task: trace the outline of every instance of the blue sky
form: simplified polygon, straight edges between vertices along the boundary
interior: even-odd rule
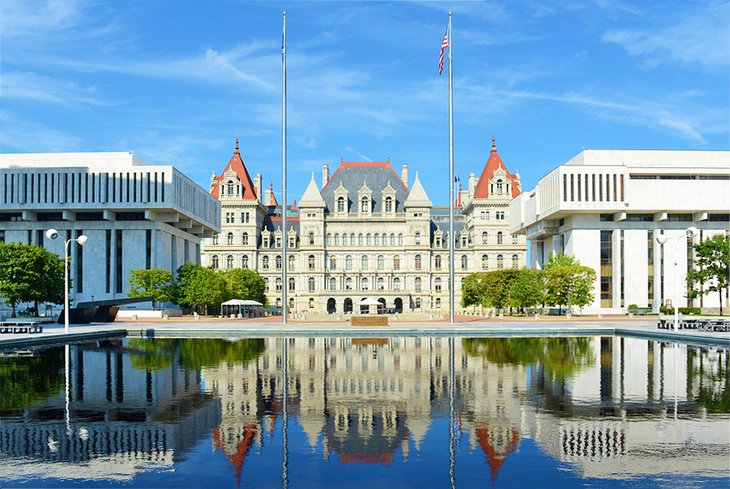
[[[289,202],[302,196],[312,170],[320,183],[322,163],[390,159],[396,169],[408,162],[412,180],[416,170],[435,205],[448,205],[448,75],[438,76],[438,56],[449,10],[453,10],[455,155],[457,174],[480,173],[488,155],[493,134],[507,167],[519,170],[526,190],[551,169],[584,149],[727,149],[730,133],[730,2],[582,0],[544,1],[210,1],[176,1],[4,0],[0,6],[0,150],[4,152],[132,151],[149,164],[173,164],[207,189],[211,173],[220,173],[231,155],[236,135],[247,167],[281,190],[281,11],[287,10]]]

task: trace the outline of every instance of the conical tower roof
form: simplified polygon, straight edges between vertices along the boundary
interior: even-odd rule
[[[477,182],[474,198],[481,199],[485,199],[489,197],[489,182],[492,178],[497,170],[502,169],[505,173],[505,178],[512,184],[511,191],[513,198],[518,196],[521,191],[521,185],[517,176],[510,173],[504,164],[496,148],[496,141],[493,135],[492,140],[492,148],[489,157]]]
[[[257,198],[255,187],[241,157],[238,142],[238,138],[235,139],[235,148],[233,154],[221,175],[213,178],[211,184],[211,194],[220,200],[220,187],[224,178],[230,171],[234,172],[237,177],[240,180],[243,190],[240,197],[244,200],[256,200]]]
[[[404,204],[404,207],[432,207],[432,204],[421,183],[418,172],[416,172],[415,180],[407,198]]]
[[[314,173],[312,173],[312,177],[307,188],[304,193],[299,203],[299,208],[312,207],[317,207],[324,208],[325,204],[318,187],[316,183]]]

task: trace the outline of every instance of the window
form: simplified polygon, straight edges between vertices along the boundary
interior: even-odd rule
[[[495,214],[495,218],[498,220],[505,220],[505,212],[503,211],[496,211]]]
[[[289,238],[288,242],[288,246],[293,249],[296,245],[296,235],[292,233],[291,232]]]
[[[243,255],[242,258],[242,268],[248,268],[248,259],[249,261],[248,255]]]
[[[369,211],[369,201],[368,197],[364,196],[361,199],[361,206],[360,211],[364,213]]]
[[[275,247],[277,248],[281,248],[282,246],[282,240],[281,236],[277,236],[275,240]]]
[[[263,247],[265,248],[269,248],[270,246],[270,239],[268,235],[267,235],[263,237]]]
[[[503,244],[503,234],[502,232],[498,232],[497,235],[497,244]]]
[[[345,197],[341,196],[337,198],[337,212],[339,213],[343,213],[346,211],[345,206]]]
[[[351,255],[347,255],[345,261],[345,269],[348,271],[352,270],[353,264],[352,257]]]
[[[390,244],[391,246],[395,246],[396,244],[395,234],[393,233],[391,233],[390,236]]]
[[[308,282],[308,291],[312,292],[315,291],[315,278],[313,277],[309,277]]]
[[[503,192],[503,183],[501,179],[496,181],[496,193],[498,194],[502,194]]]
[[[414,308],[416,309],[420,309],[421,307],[421,300],[420,298],[416,298],[414,302]]]
[[[289,256],[288,259],[289,266],[289,270],[294,270],[295,268],[295,260],[296,262],[295,256]]]
[[[420,270],[422,267],[422,258],[420,254],[417,254],[415,257],[415,269]]]
[[[331,291],[335,291],[336,289],[336,278],[333,277],[329,279],[329,286]]]
[[[219,267],[219,259],[217,255],[213,255],[211,260],[211,264],[213,269],[218,269]]]
[[[282,289],[282,280],[281,278],[277,278],[275,282],[276,291],[281,291]]]
[[[314,255],[309,255],[308,258],[308,267],[310,270],[315,269],[315,263],[316,263]]]
[[[336,270],[337,266],[336,265],[336,261],[337,261],[335,256],[330,256],[330,270],[332,271]]]
[[[435,308],[441,308],[441,300],[440,298],[436,298],[435,301]]]
[[[434,285],[435,291],[441,291],[442,289],[442,283],[441,278],[436,278],[434,281]]]
[[[461,258],[461,268],[463,269],[467,269],[468,265],[468,259],[467,255],[462,255]]]
[[[227,185],[227,191],[228,195],[232,195],[233,193],[233,185],[232,181],[229,181]]]
[[[244,232],[243,234],[242,232],[242,245],[247,245],[249,244],[249,240],[248,233]]]
[[[234,243],[234,234],[231,232],[230,231],[227,235],[227,244],[229,245],[233,245]]]
[[[484,221],[486,221],[490,219],[490,212],[488,211],[482,211],[480,214],[480,219]]]
[[[293,278],[289,278],[288,281],[288,290],[291,291],[295,291],[296,287],[295,279]]]
[[[377,287],[376,285],[377,290],[384,290],[384,279],[381,277],[380,276],[377,280]]]
[[[502,269],[503,267],[503,255],[499,254],[498,256],[497,254],[497,267],[498,269]]]
[[[441,269],[442,265],[442,260],[441,255],[436,255],[434,259],[434,267],[437,269]]]
[[[340,246],[341,242],[339,233],[336,233],[334,238],[335,240],[334,242],[335,246]]]
[[[516,255],[512,255],[512,268],[514,269],[518,269],[519,267],[519,259],[518,255],[514,254]]]
[[[482,235],[482,244],[484,245],[488,244],[488,234],[487,232],[483,232]]]
[[[363,255],[361,258],[361,270],[367,270],[368,268],[368,259],[367,255]]]
[[[435,246],[438,247],[442,247],[442,237],[440,236],[436,236],[435,239]]]
[[[367,233],[366,238],[366,246],[371,246],[372,242],[372,238],[370,233]]]
[[[421,243],[421,236],[419,232],[415,233],[415,243],[416,245],[420,245]]]
[[[404,234],[400,233],[398,235],[398,246],[402,246],[403,244],[403,235]]]
[[[231,224],[234,223],[234,213],[232,212],[226,212],[226,216],[225,219],[227,224]]]
[[[421,291],[422,289],[422,280],[420,277],[416,277],[415,280],[415,290],[417,291]]]
[[[488,255],[484,254],[481,258],[481,265],[483,270],[487,270],[488,268]]]
[[[377,269],[380,271],[384,270],[384,256],[382,255],[378,255],[377,260]]]
[[[219,243],[219,233],[218,235],[217,233],[213,235],[213,245],[218,245]]]
[[[309,245],[313,245],[315,244],[314,233],[312,232],[311,231],[308,235],[308,239]]]
[[[345,289],[348,290],[352,290],[352,278],[349,277],[345,279]]]
[[[241,215],[241,222],[245,224],[248,223],[249,223],[250,215],[249,217],[249,212],[242,212]]]
[[[326,236],[326,244],[327,246],[331,246],[332,244],[332,236],[329,232]]]
[[[315,302],[314,298],[310,298],[308,304],[310,309],[314,309],[315,307]]]
[[[393,211],[393,200],[391,196],[385,198],[385,212],[387,212],[389,213]]]
[[[262,261],[262,268],[265,269],[269,269],[269,257],[267,256],[263,256]]]
[[[393,290],[400,290],[400,278],[397,278],[397,277],[393,279]]]
[[[282,256],[278,255],[275,258],[275,266],[277,270],[280,270],[282,267]]]
[[[367,278],[362,278],[361,281],[361,288],[364,292],[365,291],[369,290],[369,282]]]
[[[518,236],[516,235],[512,235],[512,244],[516,245],[517,243],[518,245]]]
[[[373,241],[374,246],[379,246],[379,234],[375,233],[377,234],[374,234]]]
[[[350,236],[350,244],[351,246],[355,246],[356,244],[356,238],[354,233],[353,232]],[[345,244],[344,241],[343,244]]]
[[[400,270],[400,257],[396,255],[393,259],[393,269],[396,270]]]

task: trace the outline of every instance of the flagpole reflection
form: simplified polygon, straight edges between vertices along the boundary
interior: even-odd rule
[[[288,476],[288,338],[283,338],[282,359],[282,375],[283,379],[282,390],[282,413],[283,417],[282,428],[282,447],[283,451],[282,462],[282,486],[286,489],[289,481]]]
[[[454,364],[455,355],[454,348],[454,338],[450,336],[449,341],[449,470],[450,488],[455,489],[455,432],[454,428],[455,420],[455,414],[454,399],[455,395],[454,390],[454,383],[455,379]]]

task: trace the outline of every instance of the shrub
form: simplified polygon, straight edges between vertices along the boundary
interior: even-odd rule
[[[679,308],[679,312],[680,314],[691,315],[699,315],[701,312],[701,308],[697,307],[681,307]]]
[[[638,310],[638,306],[635,304],[630,304],[627,309],[628,309],[629,313],[630,312]]]

